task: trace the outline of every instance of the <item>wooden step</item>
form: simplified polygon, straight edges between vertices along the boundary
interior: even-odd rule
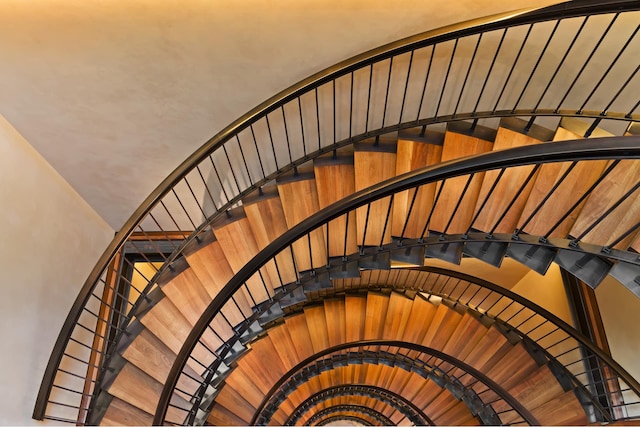
[[[151,415],[155,414],[155,411],[163,388],[162,384],[128,362],[123,367],[107,391],[112,395],[123,401],[144,411]],[[172,398],[172,404],[178,404],[181,409],[169,406],[166,417],[167,421],[174,423],[182,423],[187,415],[190,405],[187,401],[179,398],[174,394]]]
[[[329,155],[318,158],[314,162],[314,169],[320,210],[347,197],[355,192],[355,171],[353,153],[348,154]],[[348,216],[342,216],[333,220],[329,224],[329,257],[339,257],[355,253],[357,249],[357,235],[356,216],[352,214]]]
[[[177,355],[149,331],[144,328],[140,333],[126,349],[123,353],[123,357],[128,361],[162,384],[166,381],[170,370]],[[196,392],[200,384],[205,381],[188,364],[185,368],[187,373],[195,380],[183,375],[179,376],[177,387],[181,390],[192,395]]]
[[[451,334],[455,329],[463,316],[459,313],[449,308],[443,304],[442,304],[437,307],[435,315],[429,325],[422,341],[422,345],[433,348],[437,350],[442,350],[449,339]]]
[[[424,185],[418,188],[398,193],[394,196],[392,237],[418,238],[422,236],[428,214],[432,211],[436,188],[436,183]],[[444,134],[431,131],[421,134],[419,130],[410,130],[412,131],[401,132],[398,137],[396,163],[396,176],[427,166],[439,163],[441,159]]]
[[[346,295],[345,300],[346,326],[346,336],[347,342],[355,342],[364,339],[365,317],[367,301],[366,296],[354,295]]]
[[[491,379],[507,390],[517,385],[531,374],[538,369],[538,365],[531,357],[525,348],[520,343],[510,349],[496,364],[489,369],[486,373]]]
[[[233,276],[234,272],[226,259],[219,241],[215,241],[212,233],[204,237],[205,241],[202,245],[198,245],[185,252],[185,256],[194,273],[207,291],[212,300],[220,292]],[[229,321],[235,325],[239,324],[252,314],[252,306],[246,296],[243,292],[239,292],[233,297],[237,304],[227,304],[221,311]]]
[[[99,425],[110,426],[133,426],[152,425],[153,420],[153,416],[142,410],[120,399],[114,397],[111,401]]]
[[[369,340],[380,339],[384,328],[387,310],[389,302],[389,295],[370,292],[367,295],[367,301],[365,315],[364,340]]]
[[[354,160],[356,183],[355,181],[356,191],[359,191],[395,176],[396,154],[396,138],[382,137],[377,141],[368,141],[360,143],[354,145]],[[376,246],[389,243],[391,239],[391,232],[392,218],[386,219],[393,214],[390,210],[390,198],[388,197],[372,203],[369,207],[365,206],[357,209],[357,244],[368,246]],[[369,213],[367,218],[367,210]]]
[[[234,273],[236,273],[259,252],[258,246],[254,236],[246,214],[242,208],[236,208],[230,212],[230,217],[220,219],[212,224],[213,232],[221,247],[230,266]],[[274,294],[274,287],[267,271],[264,267],[258,271],[262,274],[254,274],[246,283],[249,293],[246,297],[250,304],[258,304],[266,300]]]
[[[184,342],[190,333],[192,326],[182,314],[168,298],[164,298],[141,318],[140,322],[162,342],[171,349],[174,354],[178,354]],[[212,355],[205,350],[200,346],[196,346],[193,353],[193,357],[201,361],[206,365],[212,361]],[[203,369],[196,364],[191,364],[192,368],[198,372]]]
[[[535,174],[531,179],[526,180],[534,170],[534,165],[508,168],[502,175],[496,185],[501,170],[489,170],[485,175],[474,212],[477,218],[472,225],[473,228],[481,231],[499,233],[512,233],[515,229],[519,218],[535,182]],[[492,151],[497,151],[525,146],[537,145],[545,141],[550,141],[553,136],[552,132],[535,125],[525,134],[526,121],[515,118],[502,119],[496,135]],[[518,194],[522,188],[522,192]]]
[[[314,353],[317,353],[329,347],[329,341],[327,323],[324,306],[323,305],[304,307],[304,313]]]
[[[570,231],[571,237],[577,238],[583,235],[595,222],[640,181],[640,160],[622,160],[603,180],[589,197]],[[612,242],[640,221],[640,205],[637,201],[640,190],[637,190],[629,196],[618,206],[601,222],[588,232],[581,240],[585,242],[606,246]],[[632,242],[635,235],[631,234],[614,246],[618,249],[626,250]]]
[[[246,214],[259,250],[263,249],[277,238],[288,230],[286,220],[279,195],[275,186],[264,187],[262,194],[247,197],[244,201],[244,210]],[[276,256],[276,261],[267,263],[265,267],[272,283],[277,287],[281,285],[295,282],[297,279],[294,262],[290,251],[284,251]]]
[[[529,196],[517,225],[518,229],[532,235],[545,236],[562,217],[586,192],[604,171],[607,164],[607,161],[590,161],[578,163],[524,227],[525,223],[544,200],[570,166],[571,162],[548,163],[541,166],[533,188]],[[566,238],[584,204],[584,200],[571,213],[549,236],[553,237]],[[560,126],[556,131],[552,141],[574,140],[582,137],[564,127]]]
[[[458,401],[457,403],[450,407],[443,413],[432,420],[437,424],[435,425],[456,425],[460,426],[465,425],[480,425],[479,420],[473,416],[464,402]]]
[[[292,174],[279,178],[277,184],[280,197],[286,220],[287,226],[291,228],[317,212],[320,208],[315,178],[312,169],[308,170],[301,169],[298,174]],[[322,228],[317,229],[293,244],[293,251],[298,271],[306,271],[316,267],[326,265],[327,261],[325,232]]]
[[[163,291],[167,297],[173,304],[184,316],[192,326],[196,324],[200,317],[211,301],[211,298],[208,293],[195,274],[192,269],[188,268],[176,276],[168,283],[162,286]],[[209,331],[203,335],[203,341],[208,345],[211,350],[216,350],[234,335],[231,325],[227,323],[218,315],[211,323],[212,329],[216,332]]]
[[[238,425],[245,425],[248,423],[243,420],[233,412],[220,405],[215,405],[209,416],[207,420],[210,425],[219,425],[223,426]]]
[[[242,425],[248,425],[256,411],[256,408],[247,401],[242,394],[229,387],[224,387],[222,391],[216,396],[215,403],[216,407],[220,406],[232,413],[243,421]]]
[[[347,321],[346,308],[346,304],[343,298],[336,298],[332,299],[324,299],[324,308],[328,334],[329,346],[335,346],[347,342],[346,333],[346,325]]]
[[[409,320],[409,318],[413,304],[413,300],[397,292],[394,292],[390,294],[388,306],[384,319],[383,329],[381,338],[383,339],[396,340],[403,336]]]
[[[553,400],[546,403],[536,409],[534,414],[539,422],[543,425],[586,425],[589,421],[583,408],[572,391],[568,391]]]
[[[429,228],[435,232],[453,234],[465,233],[468,229],[472,219],[479,193],[485,173],[478,173],[472,179],[463,198],[461,199],[468,177],[459,177],[450,179],[445,182],[435,207]],[[495,134],[493,130],[478,126],[473,131],[466,123],[455,123],[448,126],[444,141],[441,158],[442,162],[491,151]],[[439,183],[436,193],[441,189]]]

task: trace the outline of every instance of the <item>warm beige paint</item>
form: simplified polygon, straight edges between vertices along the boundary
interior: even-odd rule
[[[214,133],[265,99],[305,77],[352,55],[409,35],[469,19],[514,9],[552,4],[553,0],[531,0],[512,2],[493,0],[215,0],[3,0],[0,4],[0,114],[4,115],[113,228],[119,228],[144,198],[170,171]]]
[[[0,373],[0,425],[24,425],[36,423],[30,418],[44,369],[64,319],[84,280],[113,235],[113,231],[47,162],[0,115],[0,264],[2,295],[0,299],[0,335],[2,342]]]
[[[612,356],[620,364],[636,379],[640,379],[640,329],[638,325],[638,313],[640,313],[640,299],[614,279],[608,276],[595,290],[596,295]],[[630,415],[640,416],[640,405],[637,406],[635,413]],[[637,398],[630,396],[631,401],[637,401]]]
[[[562,279],[559,266],[556,264],[552,264],[544,277],[534,271],[529,271],[511,290],[547,310],[569,324],[573,326],[573,321],[569,307],[567,296]]]

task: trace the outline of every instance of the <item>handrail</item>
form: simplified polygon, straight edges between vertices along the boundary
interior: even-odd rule
[[[163,201],[191,172],[198,170],[199,165],[215,152],[225,150],[225,144],[248,128],[253,132],[252,125],[265,117],[268,123],[269,114],[283,108],[288,103],[316,90],[325,84],[381,61],[426,46],[434,45],[444,41],[527,23],[542,22],[546,20],[637,9],[637,2],[622,0],[613,2],[574,2],[542,9],[508,13],[470,21],[427,32],[395,42],[356,56],[317,73],[270,98],[222,130],[190,156],[151,193],[123,226],[98,261],[79,293],[63,325],[46,368],[33,412],[33,419],[43,419],[51,390],[68,342],[87,304],[92,297],[111,261],[130,236],[149,216],[155,207],[161,206],[171,215]],[[537,109],[533,112],[519,109],[493,111],[489,112],[475,111],[450,115],[437,115],[431,119],[421,119],[389,126],[382,122],[382,128],[377,130],[366,129],[364,133],[350,136],[346,141],[335,141],[333,146],[319,148],[316,154],[327,152],[336,147],[385,132],[424,124],[471,118],[529,115],[533,118],[546,115],[559,116],[570,115],[603,119],[623,120],[638,119],[633,108],[628,114],[604,111]],[[281,173],[291,169],[312,157],[306,153],[302,157],[254,182],[249,176],[250,185],[243,189],[238,187],[238,193],[199,226],[194,225],[195,231],[179,245],[160,270],[164,271],[180,254],[183,248],[214,218],[247,194]],[[141,301],[155,281],[155,277],[149,279],[149,284],[140,297]]]
[[[522,419],[530,425],[540,425],[535,416],[507,391],[489,377],[473,367],[458,359],[440,351],[420,344],[396,340],[374,339],[376,340],[364,340],[339,344],[318,352],[303,360],[293,367],[278,381],[273,386],[265,396],[259,407],[258,407],[250,424],[255,426],[267,404],[276,393],[279,388],[298,371],[324,357],[338,352],[355,348],[379,346],[417,351],[423,354],[429,355],[446,362],[458,368],[484,384],[492,390],[522,417]]]
[[[425,361],[419,358],[391,352],[391,347],[383,351],[379,349],[341,352],[322,359],[318,358],[313,362],[298,370],[288,372],[270,391],[261,404],[262,411],[256,412],[251,424],[263,424],[268,423],[290,393],[300,387],[300,383],[308,382],[310,378],[321,374],[326,369],[333,369],[354,363],[370,364],[373,359],[375,364],[386,364],[393,363],[395,367],[408,371],[419,370],[424,377],[429,372],[437,372],[443,381],[441,388],[447,388],[447,385],[460,388],[465,395],[476,402],[480,402],[485,406],[490,406],[495,402],[484,402],[473,387],[479,382],[487,385],[484,381],[486,377],[476,377],[473,373],[465,371],[464,365],[456,366],[463,373],[459,376],[455,376],[443,371],[430,360]],[[397,404],[392,406],[416,426],[428,424],[435,425],[425,414],[414,405],[410,406],[411,411],[401,407],[396,407]],[[497,424],[493,414],[489,414],[483,421],[488,425]],[[295,409],[284,424],[289,425],[295,424],[297,419],[293,416],[296,412]],[[470,376],[475,381],[471,384],[464,384],[461,380],[466,376]],[[363,386],[377,390],[385,389],[368,385]],[[471,402],[464,401],[471,412]],[[332,389],[340,388],[341,386],[329,388]],[[330,397],[340,396],[332,394]],[[402,402],[409,402],[403,398]],[[309,397],[305,402],[311,401]],[[357,343],[351,343],[352,347]],[[302,381],[298,378],[302,376]]]
[[[175,361],[166,381],[159,401],[154,419],[154,424],[162,423],[174,388],[184,366],[202,334],[216,315],[242,285],[274,256],[311,231],[346,213],[366,204],[405,190],[436,181],[449,178],[502,167],[509,167],[535,163],[625,158],[640,158],[640,137],[611,137],[604,141],[592,140],[565,141],[547,145],[542,150],[538,147],[527,146],[469,157],[462,160],[448,162],[407,173],[353,194],[332,205],[328,206],[287,231],[261,251],[236,274],[211,302],[191,331]],[[589,341],[583,339],[583,344],[591,349],[610,365],[639,396],[640,384],[619,365]],[[579,341],[580,336],[573,336]]]
[[[420,420],[413,423],[417,425],[435,425],[431,419],[419,408],[409,400],[400,395],[393,392],[377,386],[352,384],[348,386],[343,385],[326,388],[316,393],[309,397],[294,409],[289,417],[285,420],[284,425],[295,425],[299,419],[308,411],[307,405],[313,405],[322,401],[330,396],[341,396],[361,393],[369,397],[373,397],[390,405],[392,404],[392,399],[396,399],[411,410],[404,413],[401,408],[396,408],[406,417],[410,420]]]

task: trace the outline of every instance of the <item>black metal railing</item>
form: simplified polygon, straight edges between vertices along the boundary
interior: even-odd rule
[[[346,265],[356,262],[358,271],[363,268],[390,269],[394,252],[404,254],[416,251],[421,260],[429,250],[459,244],[457,252],[495,263],[495,256],[504,257],[511,246],[526,245],[526,251],[550,251],[554,256],[550,258],[560,264],[576,255],[581,265],[622,262],[640,266],[636,254],[603,246],[576,244],[573,239],[544,239],[539,236],[501,235],[486,231],[454,236],[437,233],[411,239],[398,236],[395,241],[371,247],[365,246],[366,232],[359,243],[360,252],[333,260],[327,257],[311,271],[297,272],[294,281],[271,282],[278,292],[263,301],[257,301],[254,313],[241,324],[227,326],[234,328],[235,334],[227,344],[217,349],[211,349],[201,337],[205,331],[215,331],[215,326],[227,321],[221,311],[238,305],[236,299],[242,294],[256,294],[251,290],[265,286],[265,277],[259,270],[268,262],[282,263],[277,254],[287,254],[288,262],[295,264],[306,256],[308,265],[317,262],[311,252],[296,252],[295,243],[310,241],[315,230],[322,229],[327,233],[327,224],[336,218],[354,215],[357,209],[370,210],[372,204],[385,200],[390,208],[395,194],[435,183],[444,188],[448,179],[464,179],[480,172],[571,160],[576,162],[640,157],[640,147],[636,137],[619,137],[601,141],[570,141],[548,144],[543,147],[524,147],[487,154],[411,172],[366,189],[322,210],[305,221],[292,228],[258,254],[239,271],[211,302],[187,339],[168,377],[154,422],[163,423],[166,406],[177,392],[174,387],[181,374],[181,367],[189,360],[208,367],[201,392],[213,383],[221,381],[220,366],[229,365],[247,349],[243,345],[259,335],[263,326],[283,315],[282,307],[306,301],[305,293],[333,287],[332,275],[339,276]],[[466,285],[464,289],[446,290],[446,282],[443,288],[429,291],[438,294],[462,293],[455,298],[493,318],[498,319],[537,344],[574,379],[575,385],[591,396],[594,402],[602,397],[609,399],[608,407],[599,409],[593,417],[609,421],[628,417],[617,410],[628,408],[635,410],[640,403],[640,384],[599,348],[552,314],[506,291],[490,293],[480,291],[488,287]],[[594,358],[611,373],[604,376],[609,396],[595,396],[592,379],[582,362],[587,358]],[[193,417],[205,395],[183,396],[195,402]],[[423,213],[423,221],[429,222],[433,215]],[[210,354],[207,360],[197,359],[201,354]],[[385,220],[380,227],[388,227],[390,222]],[[617,380],[621,387],[611,387]],[[513,195],[507,194],[504,199],[509,200]],[[410,208],[405,218],[412,216]],[[384,230],[376,230],[382,237]],[[349,220],[342,223],[348,228]],[[517,185],[513,192],[520,192]]]
[[[491,125],[499,117],[524,117],[530,127],[534,122],[554,128],[559,117],[580,117],[591,122],[584,136],[588,136],[598,125],[620,135],[629,123],[640,119],[635,91],[637,76],[637,1],[575,2],[536,11],[501,15],[428,32],[378,48],[328,68],[274,96],[224,129],[183,162],[143,203],[120,230],[90,274],[71,309],[54,348],[42,382],[33,415],[35,419],[50,419],[85,424],[111,357],[137,313],[149,303],[159,277],[173,268],[190,242],[201,240],[213,221],[242,202],[243,198],[271,181],[321,155],[362,140],[398,130],[468,120],[473,125]],[[144,257],[147,252],[143,247],[157,247],[163,263],[151,273],[139,272],[144,279],[141,286],[134,286],[120,267],[131,262],[122,257],[124,246]],[[619,242],[590,242],[608,248]],[[159,241],[171,247],[171,253],[160,247]]]
[[[420,381],[432,381],[435,387],[448,390],[455,399],[462,402],[473,416],[477,416],[484,425],[501,425],[501,417],[510,416],[510,422],[524,422],[535,424],[537,419],[517,403],[514,398],[500,388],[496,389],[491,379],[459,360],[423,346],[406,344],[400,345],[396,342],[386,341],[378,341],[370,344],[350,343],[322,352],[322,356],[314,356],[314,360],[307,363],[301,363],[289,371],[280,382],[275,385],[266,396],[251,422],[252,425],[268,425],[277,411],[290,394],[312,378],[326,371],[354,364],[363,364],[384,365],[416,374]],[[429,414],[407,416],[403,414],[413,425],[426,425],[429,419]],[[376,384],[362,384],[360,388],[376,388]],[[499,412],[494,411],[494,406],[500,408]],[[447,373],[441,368],[446,365]]]

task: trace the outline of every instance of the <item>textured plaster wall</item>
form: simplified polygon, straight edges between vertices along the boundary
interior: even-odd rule
[[[0,281],[2,293],[0,300],[0,326],[2,345],[0,371],[0,425],[22,425],[37,424],[30,417],[45,366],[61,326],[80,287],[113,235],[113,230],[24,139],[4,118],[0,116]]]

